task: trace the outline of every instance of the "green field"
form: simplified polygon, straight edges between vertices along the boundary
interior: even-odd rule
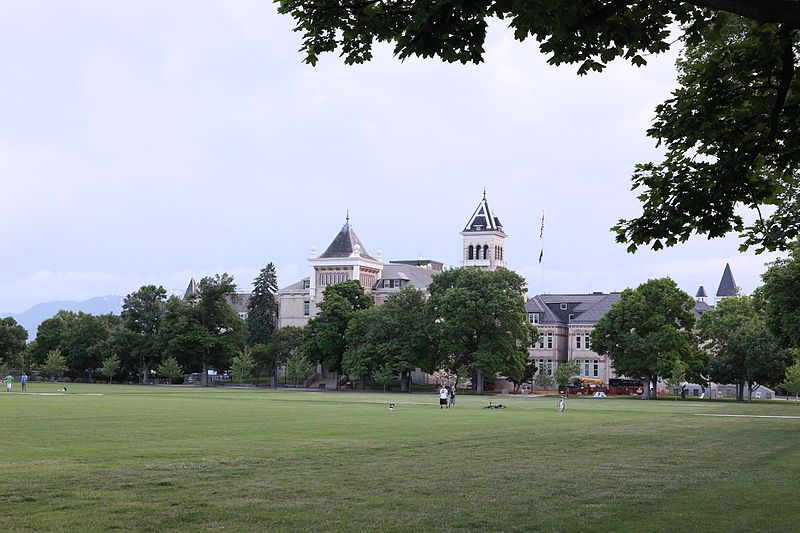
[[[757,403],[570,399],[565,413],[555,413],[556,398],[459,397],[456,409],[441,411],[433,394],[327,393],[216,388],[74,385],[63,395],[1,393],[3,478],[0,484],[0,530],[70,531],[145,530],[336,530],[651,531],[788,531],[800,528],[800,419],[695,416],[699,413],[800,416],[800,405],[790,401]],[[56,384],[30,383],[32,392],[56,393]],[[506,410],[483,410],[489,399],[508,405]]]

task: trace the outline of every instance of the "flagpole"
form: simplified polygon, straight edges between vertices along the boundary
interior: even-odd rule
[[[543,234],[545,218],[545,214],[543,209],[541,222],[540,227],[540,250],[539,261],[541,281],[541,289],[540,294],[544,294],[544,282],[543,257]]]

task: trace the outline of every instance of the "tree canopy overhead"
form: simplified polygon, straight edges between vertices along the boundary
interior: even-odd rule
[[[638,66],[646,64],[646,56],[669,50],[673,30],[679,26],[684,53],[678,64],[680,85],[671,98],[657,108],[655,124],[646,133],[667,149],[662,162],[637,165],[632,181],[644,209],[638,218],[620,221],[612,228],[618,242],[626,243],[630,252],[645,244],[657,249],[685,241],[694,233],[714,238],[737,231],[743,240],[741,248],[755,247],[756,251],[785,249],[800,232],[800,141],[800,83],[797,72],[800,37],[800,0],[691,0],[567,0],[556,2],[545,0],[351,0],[343,3],[312,0],[277,0],[279,13],[290,14],[297,22],[296,31],[302,33],[305,61],[315,65],[321,53],[338,51],[348,65],[371,60],[374,42],[393,43],[396,57],[437,57],[448,62],[481,63],[490,18],[506,20],[520,42],[533,37],[551,64],[578,63],[578,74],[603,70],[608,63],[620,57]],[[757,219],[747,226],[738,209],[743,206],[755,210]]]

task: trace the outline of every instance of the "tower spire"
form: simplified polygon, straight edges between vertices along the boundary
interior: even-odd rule
[[[349,225],[349,207],[346,211],[346,225],[350,226]]]

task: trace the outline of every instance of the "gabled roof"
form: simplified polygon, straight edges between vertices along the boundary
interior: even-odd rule
[[[310,277],[306,277],[288,286],[282,288],[278,291],[278,295],[289,292],[304,291],[302,290],[309,291],[306,287],[306,283],[310,283]]]
[[[726,266],[716,294],[717,297],[735,296],[738,292],[738,288],[734,280],[729,264],[726,263]]]
[[[398,279],[408,281],[410,285],[419,290],[426,291],[434,276],[439,273],[437,270],[400,263],[390,263],[384,266],[379,279],[375,285],[377,287],[380,280],[385,280]]]
[[[712,309],[713,309],[710,305],[705,302],[701,301],[697,301],[694,306],[692,310],[695,315],[695,318],[698,319],[700,318],[702,314]]]
[[[594,325],[603,317],[620,298],[621,294],[616,291],[608,294],[595,292],[590,294],[548,294],[538,295],[526,301],[526,312],[531,313],[541,313],[539,325],[547,325],[566,326],[570,324],[584,325]],[[711,308],[706,302],[697,302],[692,310],[697,318]],[[567,309],[561,309],[562,303]],[[569,315],[573,315],[570,321]]]
[[[342,258],[351,256],[357,244],[360,248],[360,257],[375,260],[367,252],[365,247],[353,230],[348,221],[340,231],[325,251],[319,258]]]
[[[695,297],[698,298],[703,298],[708,297],[708,295],[703,285],[702,287],[702,284],[699,288]]]
[[[502,224],[498,218],[494,215],[489,206],[484,192],[483,198],[462,232],[473,232],[496,231],[503,232]]]
[[[196,296],[199,294],[199,289],[197,284],[194,278],[192,277],[188,285],[183,297],[184,300],[187,300]]]

